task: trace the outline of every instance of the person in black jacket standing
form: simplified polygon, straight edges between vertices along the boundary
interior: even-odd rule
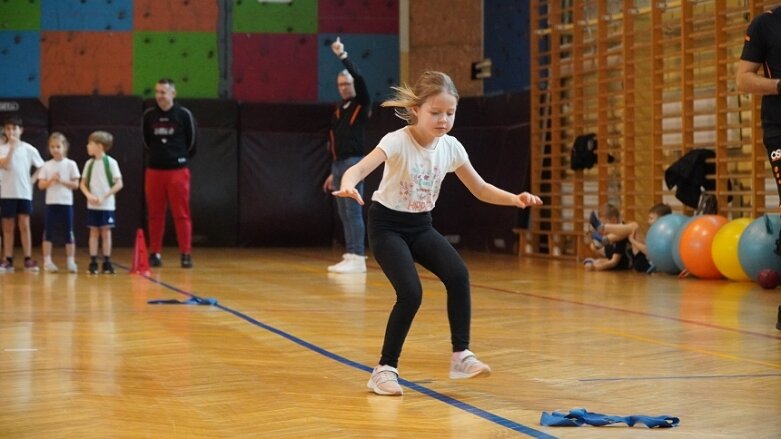
[[[147,163],[145,174],[145,195],[148,213],[149,243],[149,261],[151,266],[158,267],[162,265],[161,256],[167,205],[171,206],[181,258],[181,268],[192,268],[191,252],[192,246],[192,223],[190,209],[190,171],[187,165],[196,152],[196,137],[197,125],[192,113],[186,108],[175,103],[176,90],[174,81],[169,78],[162,78],[156,83],[155,90],[156,105],[149,108],[143,114],[142,126]]]
[[[371,103],[367,86],[364,79],[349,58],[338,36],[331,46],[333,52],[342,62],[345,68],[337,77],[337,84],[342,100],[336,107],[332,117],[329,135],[329,147],[333,160],[330,174],[323,185],[323,191],[330,192],[340,187],[342,176],[347,169],[359,162],[364,155],[365,127],[371,112]],[[346,251],[341,262],[328,267],[328,272],[341,273],[362,273],[366,271],[365,254],[365,226],[362,207],[352,198],[336,198],[337,208],[344,229]],[[356,190],[363,194],[363,182],[356,184]]]
[[[765,11],[754,18],[747,29],[742,52],[737,68],[736,81],[738,91],[742,93],[749,93],[761,97],[761,120],[763,132],[763,140],[780,197],[781,195],[781,5],[771,10]],[[758,72],[763,69],[763,75]]]

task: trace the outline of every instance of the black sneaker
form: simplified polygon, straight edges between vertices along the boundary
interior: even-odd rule
[[[97,262],[90,262],[88,268],[88,273],[92,275],[96,275],[100,272],[98,270],[98,266]]]
[[[151,253],[149,256],[149,263],[150,267],[161,267],[162,265],[161,255],[158,253]]]
[[[193,267],[191,256],[190,254],[182,254],[181,257],[181,266],[182,268],[186,268],[188,269]]]
[[[109,261],[104,261],[102,265],[102,273],[105,274],[115,274],[115,270],[111,262]]]

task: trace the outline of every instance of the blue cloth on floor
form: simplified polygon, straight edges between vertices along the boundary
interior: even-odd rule
[[[670,428],[679,425],[679,418],[670,416],[647,416],[643,415],[615,416],[589,412],[585,408],[571,409],[569,413],[555,412],[543,412],[539,423],[544,426],[581,426],[585,425],[602,426],[620,423],[624,423],[631,427],[638,423],[642,424],[649,428]]]
[[[175,304],[198,305],[215,305],[219,302],[214,298],[202,298],[197,296],[193,296],[185,301],[181,301],[176,299],[160,299],[150,300],[146,303],[151,304]]]

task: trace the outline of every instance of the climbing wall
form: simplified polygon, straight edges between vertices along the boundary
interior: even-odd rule
[[[8,97],[37,97],[40,89],[40,36],[38,31],[40,27],[40,3],[35,0],[9,0],[0,2],[0,58],[0,75],[3,79],[0,83],[0,95]]]
[[[484,94],[489,95],[512,91],[529,89],[530,83],[530,77],[529,52],[530,48],[529,31],[529,1],[484,0],[484,57],[492,60],[493,66],[492,76],[484,81]]]
[[[40,44],[40,58],[41,66],[49,66],[40,70],[40,81],[41,95],[46,97],[56,94],[64,95],[75,94],[127,95],[132,93],[133,73],[133,57],[132,34],[128,32],[85,32],[49,31],[42,33]]]
[[[338,100],[335,84],[336,74],[343,68],[330,51],[330,44],[338,36],[342,38],[352,58],[365,75],[376,100],[386,96],[390,86],[399,82],[399,0],[369,0],[361,2],[347,2],[335,0],[297,0],[286,3],[269,3],[252,0],[2,0],[0,4],[0,73],[4,79],[0,84],[0,98],[38,97],[46,104],[52,95],[137,95],[150,99],[156,79],[165,76],[175,79],[179,97],[208,98],[233,98],[244,101],[271,102],[316,102]]]
[[[133,66],[133,94],[149,97],[153,95],[155,82],[162,76],[173,78],[176,83],[178,96],[212,98],[217,97],[219,71],[217,57],[217,44],[214,33],[206,32],[135,32],[133,36]]]

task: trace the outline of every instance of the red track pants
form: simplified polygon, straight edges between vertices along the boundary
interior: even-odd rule
[[[149,253],[161,253],[165,226],[167,204],[170,204],[172,215],[174,221],[180,254],[191,253],[192,241],[192,225],[190,209],[190,169],[184,168],[171,170],[147,169],[145,175],[145,194],[148,212],[149,248]]]

